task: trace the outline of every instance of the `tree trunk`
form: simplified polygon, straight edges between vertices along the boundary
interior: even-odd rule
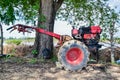
[[[38,27],[44,26],[44,29],[48,31],[53,32],[54,28],[54,22],[56,14],[57,9],[58,11],[58,6],[57,4],[57,8],[56,10],[56,5],[59,1],[62,3],[58,3],[61,4],[63,3],[61,1],[64,1],[62,0],[58,0],[57,2],[54,0],[40,0],[40,5],[39,16],[38,23]],[[37,55],[34,55],[34,57],[37,57],[39,53],[39,57],[40,57],[43,49],[46,48],[47,48],[51,51],[53,51],[53,37],[40,33],[36,32],[36,36],[34,45],[36,50],[37,50],[38,53]],[[43,19],[43,18],[44,16],[45,21],[41,19]],[[60,8],[60,5],[59,6]],[[51,53],[52,55],[52,52]]]
[[[1,44],[0,42],[1,46],[0,44],[1,48],[1,56],[3,53],[3,32],[2,25],[0,23],[0,28],[1,34],[0,32],[1,36],[0,39],[1,37]]]
[[[115,28],[114,30],[115,25],[114,21],[112,27],[110,30],[110,37],[111,49],[111,63],[115,63],[114,52],[114,32]]]
[[[114,63],[115,62],[114,55],[114,46],[113,39],[113,35],[112,33],[110,37],[111,41],[111,63]]]

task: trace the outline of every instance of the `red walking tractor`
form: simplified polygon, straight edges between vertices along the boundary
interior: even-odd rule
[[[82,69],[84,66],[85,68],[89,59],[89,55],[92,54],[94,54],[95,55],[97,60],[99,59],[98,51],[101,46],[99,43],[101,31],[102,31],[100,27],[98,26],[82,27],[78,29],[77,29],[73,27],[74,28],[70,31],[72,31],[71,34],[72,32],[72,37],[71,37],[67,35],[62,35],[47,31],[43,29],[35,27],[19,24],[18,24],[16,25],[15,25],[7,29],[8,30],[12,29],[11,32],[16,29],[20,32],[28,32],[30,33],[29,29],[33,29],[38,32],[41,33],[54,37],[60,41],[58,42],[59,48],[60,46],[57,56],[58,54],[58,59],[60,63],[65,69],[74,71]]]

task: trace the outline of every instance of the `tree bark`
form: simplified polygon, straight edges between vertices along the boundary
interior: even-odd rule
[[[57,6],[55,6],[57,2],[54,0],[40,0],[40,4],[39,15],[38,23],[38,27],[45,26],[44,29],[48,31],[53,32],[54,28],[54,23],[57,9],[56,11],[55,8]],[[36,51],[37,49],[38,54],[34,55],[34,57],[37,57],[39,53],[39,57],[40,57],[43,49],[46,48],[47,48],[51,51],[53,51],[53,37],[40,33],[36,32],[35,43],[34,44]],[[41,21],[41,15],[44,15],[45,19],[45,21]],[[51,53],[52,55],[52,52]]]
[[[114,33],[115,27],[114,29],[115,25],[115,22],[113,22],[112,28],[110,30],[110,37],[111,49],[111,63],[115,63],[114,52]]]
[[[0,23],[0,27],[1,35],[1,46],[0,44],[1,48],[1,55],[3,55],[3,32],[2,25]]]

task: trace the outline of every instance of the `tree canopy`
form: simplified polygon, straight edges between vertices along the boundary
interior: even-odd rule
[[[37,18],[38,14],[39,5],[39,1],[37,0],[23,0],[25,1],[19,0],[0,0],[0,21],[3,23],[8,24],[12,23],[12,24],[16,21],[14,20],[19,20],[17,21],[22,20],[23,20],[27,22],[33,22],[33,20]]]
[[[82,21],[89,23],[87,24],[90,25],[101,25],[105,27],[106,26],[111,25],[108,23],[112,22],[111,20],[113,19],[117,21],[115,22],[119,21],[118,13],[116,13],[114,9],[111,9],[108,5],[108,1],[110,0],[64,0],[64,1],[61,7],[57,13],[57,17],[55,18],[68,21],[71,19],[72,19],[72,24],[77,25],[75,26],[79,25],[79,22]],[[25,1],[17,0],[1,0],[0,3],[0,21],[7,24],[12,23],[10,22],[14,23],[15,20],[25,20],[27,22],[32,22],[36,20],[37,20],[38,16],[39,6],[39,0],[23,0]],[[56,1],[61,1],[59,0],[53,0]]]
[[[67,20],[68,22],[72,17],[72,23],[75,23],[73,24],[77,26],[78,24],[79,26],[80,21],[83,21],[87,23],[87,26],[94,25],[100,25],[104,27],[106,27],[110,26],[114,19],[116,23],[118,23],[120,19],[119,15],[120,17],[119,13],[116,13],[114,8],[113,10],[109,5],[108,2],[110,0],[69,0],[69,1],[67,0],[65,1],[64,2],[61,8],[59,9],[57,17],[63,20]]]

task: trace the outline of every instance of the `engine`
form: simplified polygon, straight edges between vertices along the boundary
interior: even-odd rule
[[[91,53],[96,53],[97,52],[100,47],[101,49],[101,45],[99,44],[98,44],[100,39],[100,35],[102,30],[99,26],[91,26],[89,27],[82,27],[78,29],[73,28],[72,31],[72,36],[73,38],[82,42],[84,42],[84,43],[88,48]]]

